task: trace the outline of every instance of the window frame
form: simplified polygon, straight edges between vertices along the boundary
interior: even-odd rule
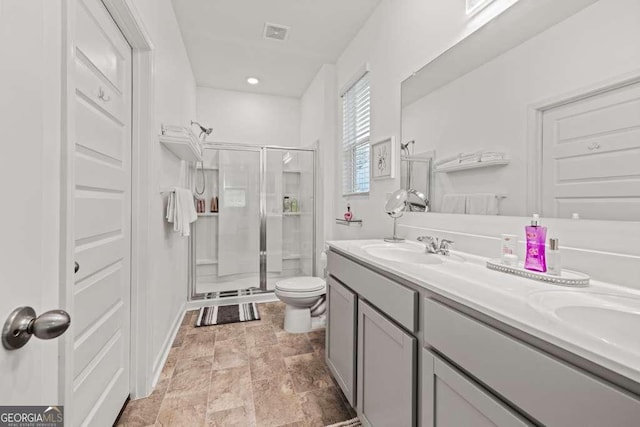
[[[343,197],[352,196],[365,195],[369,194],[371,186],[371,161],[370,157],[371,145],[371,87],[368,66],[365,66],[345,87],[340,93],[341,121],[342,132],[341,141],[341,167],[342,173],[341,190]],[[358,141],[356,134],[355,140],[348,145],[346,143],[345,135],[347,131],[345,117],[345,98],[365,77],[367,80],[367,98],[368,119],[366,136]],[[358,160],[366,162],[366,173],[362,176],[358,176]],[[366,180],[366,189],[358,190],[361,186],[356,184],[362,179]],[[355,106],[352,115],[357,113]],[[356,132],[352,128],[351,132]],[[346,176],[348,172],[351,176]],[[347,166],[350,161],[351,165]]]

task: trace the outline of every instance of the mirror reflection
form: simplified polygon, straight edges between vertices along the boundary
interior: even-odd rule
[[[407,79],[402,83],[402,144],[417,153],[430,152],[432,164],[416,177],[417,162],[401,161],[402,187],[408,190],[419,184],[418,190],[428,196],[428,211],[467,214],[527,216],[536,213],[549,217],[637,221],[640,217],[640,70],[640,21],[627,10],[635,10],[631,0],[602,0],[585,7],[587,2],[570,1],[575,7],[568,16],[560,16],[560,12],[547,13],[544,18],[531,2],[518,2],[504,13]],[[504,39],[524,41],[514,46],[505,46]],[[402,157],[410,158],[403,148]]]

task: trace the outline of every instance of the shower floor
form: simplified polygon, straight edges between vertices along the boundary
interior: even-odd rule
[[[248,277],[242,277],[230,279],[225,279],[214,282],[198,282],[196,285],[196,292],[199,294],[215,293],[220,292],[245,290],[254,289],[259,291],[259,279],[255,274]],[[301,271],[296,271],[286,274],[288,275],[280,275],[276,277],[267,277],[267,290],[274,290],[276,283],[280,280],[291,277],[302,276],[306,275]]]

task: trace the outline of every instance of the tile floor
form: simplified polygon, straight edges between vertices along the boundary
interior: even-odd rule
[[[155,390],[148,398],[129,402],[119,421],[118,426],[214,426],[218,427],[239,426],[325,426],[355,417],[355,414],[330,375],[324,361],[324,330],[303,334],[289,334],[283,330],[284,303],[274,302],[258,305],[261,317],[259,321],[195,328],[196,311],[188,312],[185,316]]]

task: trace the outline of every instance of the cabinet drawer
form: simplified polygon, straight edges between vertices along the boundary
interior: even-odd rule
[[[481,427],[530,427],[531,424],[470,379],[446,362],[434,355],[426,349],[422,349],[422,422],[421,427],[468,426]]]
[[[609,427],[637,425],[640,415],[640,400],[633,396],[572,366],[459,312],[433,300],[426,298],[424,324],[425,341],[485,385],[544,425],[553,426]]]
[[[328,265],[330,274],[344,283],[362,298],[368,301],[410,331],[414,333],[417,329],[417,309],[418,293],[379,274],[330,250],[328,257]]]

